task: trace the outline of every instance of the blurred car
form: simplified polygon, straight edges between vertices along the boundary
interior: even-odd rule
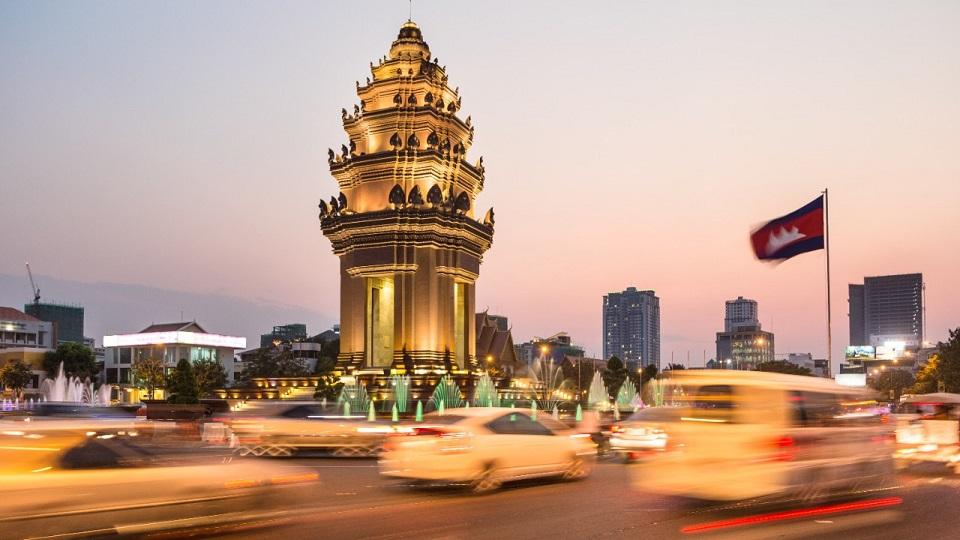
[[[240,456],[289,456],[299,451],[310,450],[322,450],[338,457],[354,457],[377,456],[387,434],[395,432],[395,427],[389,422],[377,421],[371,422],[363,417],[347,417],[328,414],[321,405],[315,402],[297,403],[262,404],[259,408],[231,416],[214,418],[215,422],[225,425],[226,438]]]
[[[144,422],[129,414],[110,415],[91,406],[89,411],[67,412],[63,409],[56,409],[51,416],[34,415],[0,420],[0,473],[16,473],[50,469],[66,453],[92,439],[106,440],[115,438],[130,439],[141,436],[146,426]]]
[[[624,461],[628,463],[649,459],[658,455],[666,450],[668,439],[667,428],[679,419],[679,409],[668,407],[648,407],[635,413],[623,421],[612,426],[609,442],[611,451],[623,457]]]
[[[576,433],[566,426],[547,417],[533,419],[530,414],[512,409],[480,407],[449,409],[441,416],[435,413],[425,417],[423,423],[410,427],[408,433],[389,437],[379,462],[381,474],[386,477],[428,483],[466,483],[474,493],[482,493],[498,489],[503,482],[535,477],[558,476],[568,480],[582,479],[590,474],[596,451],[588,435]]]
[[[200,505],[222,501],[230,512],[257,507],[267,499],[290,498],[285,486],[312,484],[319,478],[315,472],[307,469],[253,461],[224,459],[223,453],[205,452],[201,447],[155,445],[152,422],[128,416],[118,417],[91,408],[64,416],[30,417],[16,421],[0,421],[0,518],[9,530],[29,531],[33,534],[72,534],[76,528],[101,531],[92,536],[111,535],[111,531],[97,529],[125,523],[151,522],[150,528],[177,527],[191,520],[182,520],[185,503]],[[170,521],[152,523],[161,517]],[[190,522],[200,526],[204,520]]]
[[[960,472],[960,413],[960,394],[944,393],[905,396],[895,410],[893,416],[896,421],[896,456],[903,465],[918,462],[938,462],[953,467],[955,472]]]
[[[665,450],[651,466],[642,466],[634,477],[645,490],[705,500],[738,500],[755,498],[816,499],[833,494],[890,485],[893,473],[893,432],[868,392],[838,385],[830,380],[813,377],[738,370],[690,370],[671,375],[679,391],[675,401],[681,404],[677,420],[663,426],[667,438]]]

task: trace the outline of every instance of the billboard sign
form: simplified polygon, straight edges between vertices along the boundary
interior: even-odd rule
[[[847,346],[845,352],[845,356],[847,360],[870,360],[876,358],[876,349],[872,346]]]
[[[877,359],[888,360],[894,360],[900,358],[904,353],[906,345],[905,341],[887,341],[881,346],[876,347],[876,355]]]
[[[842,386],[855,387],[866,387],[866,373],[841,373],[836,375],[835,380],[836,383]]]

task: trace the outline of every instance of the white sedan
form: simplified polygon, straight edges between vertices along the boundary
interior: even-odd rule
[[[500,408],[464,408],[447,410],[443,415],[431,414],[424,418],[424,423],[409,427],[407,434],[388,437],[379,461],[381,473],[385,477],[425,482],[466,483],[475,494],[498,489],[503,482],[536,477],[557,476],[567,480],[577,480],[589,475],[597,450],[587,434],[579,434],[544,415],[534,420],[528,411]]]

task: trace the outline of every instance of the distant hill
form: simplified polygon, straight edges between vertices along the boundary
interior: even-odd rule
[[[274,304],[215,294],[201,294],[136,285],[103,282],[87,283],[60,279],[48,276],[36,276],[41,289],[42,301],[58,302],[82,305],[85,309],[85,336],[95,338],[98,346],[102,345],[102,337],[107,334],[136,332],[155,322],[177,322],[182,311],[185,320],[196,320],[209,332],[248,337],[248,347],[258,346],[260,334],[268,332],[274,325],[298,322],[306,324],[310,333],[314,334],[330,328],[339,318],[334,314],[326,314],[300,307]],[[25,275],[0,274],[0,305],[22,309],[32,298]]]

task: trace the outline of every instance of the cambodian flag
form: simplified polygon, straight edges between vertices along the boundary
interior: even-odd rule
[[[773,220],[754,230],[751,234],[751,241],[756,257],[761,260],[784,260],[803,253],[824,248],[824,196],[822,195],[810,203],[791,213]]]

